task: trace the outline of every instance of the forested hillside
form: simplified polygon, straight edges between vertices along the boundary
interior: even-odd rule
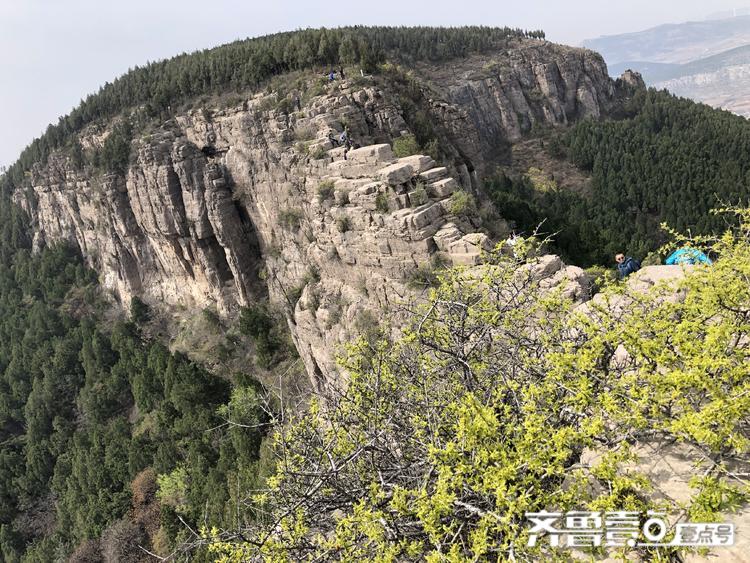
[[[750,197],[750,123],[744,118],[662,92],[651,90],[638,92],[628,103],[619,119],[581,122],[568,131],[543,141],[544,149],[561,159],[567,158],[592,176],[590,193],[584,194],[555,189],[539,190],[529,176],[500,176],[489,180],[488,191],[503,216],[516,221],[520,229],[529,232],[544,220],[543,231],[554,233],[558,249],[573,262],[584,264],[610,264],[615,253],[626,252],[642,258],[660,248],[667,241],[660,225],[664,221],[674,228],[698,234],[718,232],[725,226],[724,219],[710,213],[711,209],[727,204],[747,204]]]
[[[204,519],[229,525],[248,517],[236,495],[255,487],[261,470],[260,449],[266,416],[258,405],[258,383],[239,373],[231,380],[214,376],[181,355],[171,354],[161,343],[143,339],[139,327],[147,321],[148,310],[136,301],[130,320],[110,325],[104,322],[95,273],[85,268],[76,252],[62,246],[31,254],[24,217],[10,204],[5,193],[0,204],[0,478],[0,560],[10,563],[22,561],[49,562],[77,550],[73,560],[91,561],[104,552],[110,561],[139,561],[144,554],[137,545],[154,548],[164,553],[190,536],[188,526],[195,527]],[[225,424],[230,418],[233,423],[254,425],[254,430]],[[203,560],[199,552],[191,560]]]

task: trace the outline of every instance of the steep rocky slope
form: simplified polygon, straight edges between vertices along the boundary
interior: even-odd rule
[[[482,176],[509,155],[509,146],[538,124],[560,126],[588,116],[607,114],[618,96],[601,57],[593,52],[522,39],[503,51],[460,60],[439,67],[422,64],[408,77],[420,92],[411,99],[429,118],[439,142],[442,163],[422,154],[396,159],[389,143],[412,130],[402,88],[383,75],[339,81],[313,92],[317,78],[307,74],[290,97],[305,99],[296,112],[280,107],[277,93],[251,95],[231,108],[211,103],[179,113],[133,141],[131,163],[125,175],[99,175],[93,168],[77,169],[69,158],[58,153],[32,171],[29,188],[17,191],[14,198],[34,219],[36,246],[67,240],[79,247],[104,284],[124,304],[134,295],[178,318],[191,310],[215,306],[222,315],[230,315],[268,294],[274,302],[286,305],[291,332],[309,373],[318,382],[335,374],[335,345],[346,341],[368,324],[368,312],[401,305],[412,293],[406,280],[419,267],[439,258],[457,264],[473,264],[490,242],[478,218],[460,216],[450,198],[453,191],[476,191]],[[88,128],[79,138],[84,149],[101,147],[113,124]],[[346,154],[327,140],[330,131],[337,135],[346,125],[359,148]]]

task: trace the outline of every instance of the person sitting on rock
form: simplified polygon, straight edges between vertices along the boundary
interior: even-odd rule
[[[331,143],[333,147],[337,147],[340,146],[339,140],[336,139],[333,133],[334,132],[329,132],[328,135],[328,139]]]
[[[638,261],[631,257],[626,257],[623,253],[619,253],[614,257],[617,264],[617,268],[620,279],[623,279],[640,269],[641,265]]]
[[[712,265],[712,261],[702,251],[689,247],[683,247],[673,252],[665,261],[665,265],[692,265],[699,264]]]
[[[329,82],[331,82],[335,81],[335,71],[332,69],[329,74]]]

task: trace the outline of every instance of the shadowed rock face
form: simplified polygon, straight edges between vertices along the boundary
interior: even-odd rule
[[[426,67],[422,70],[439,96],[431,100],[434,111],[450,132],[460,151],[469,158],[481,177],[485,172],[491,172],[493,159],[503,156],[508,144],[518,141],[536,125],[565,125],[586,117],[598,117],[607,113],[612,107],[615,91],[613,82],[609,80],[605,63],[598,53],[537,41],[519,41],[506,51],[488,56],[477,56],[462,64],[445,64],[439,67]]]
[[[17,191],[15,198],[33,218],[36,246],[67,240],[79,247],[89,264],[99,272],[103,284],[125,304],[135,295],[171,314],[215,305],[221,314],[230,315],[266,294],[274,301],[286,305],[293,337],[309,374],[319,383],[335,375],[335,347],[356,335],[371,312],[395,307],[415,294],[404,281],[437,253],[456,264],[474,264],[490,243],[477,220],[451,216],[450,196],[458,189],[474,190],[480,172],[493,169],[501,148],[518,139],[536,123],[563,125],[581,117],[605,114],[614,100],[614,90],[602,59],[594,53],[535,41],[522,41],[503,53],[454,62],[441,68],[423,67],[415,70],[424,85],[424,105],[436,124],[443,152],[452,156],[442,166],[423,154],[397,160],[388,143],[409,130],[397,91],[380,78],[337,83],[325,93],[307,101],[300,112],[289,114],[271,110],[276,95],[258,95],[233,108],[194,110],[178,115],[151,134],[134,141],[132,162],[125,177],[95,175],[92,170],[78,171],[60,154],[34,169],[29,189]],[[327,140],[330,131],[337,136],[346,123],[358,148],[346,155]],[[100,146],[103,137],[98,130],[82,134],[82,146]]]

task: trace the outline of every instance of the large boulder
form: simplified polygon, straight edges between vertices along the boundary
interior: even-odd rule
[[[451,260],[454,265],[475,265],[481,262],[482,253],[490,250],[492,246],[488,237],[482,233],[471,233],[466,235],[449,245],[449,255]]]
[[[639,291],[648,291],[656,285],[671,283],[684,278],[686,274],[694,270],[695,266],[686,265],[682,266],[674,265],[672,266],[664,265],[645,266],[627,278],[627,285],[632,289]]]
[[[449,177],[435,182],[427,186],[427,192],[430,197],[441,199],[450,195],[460,188],[455,178]]]
[[[389,144],[374,144],[351,150],[347,154],[347,159],[357,163],[385,163],[396,159]]]
[[[377,171],[377,178],[386,182],[393,187],[404,183],[410,180],[414,173],[414,169],[411,164],[407,163],[398,162],[381,169]]]
[[[414,173],[419,174],[427,171],[435,167],[435,161],[431,157],[424,155],[411,155],[413,156],[404,157],[398,160],[398,163],[411,165]]]

